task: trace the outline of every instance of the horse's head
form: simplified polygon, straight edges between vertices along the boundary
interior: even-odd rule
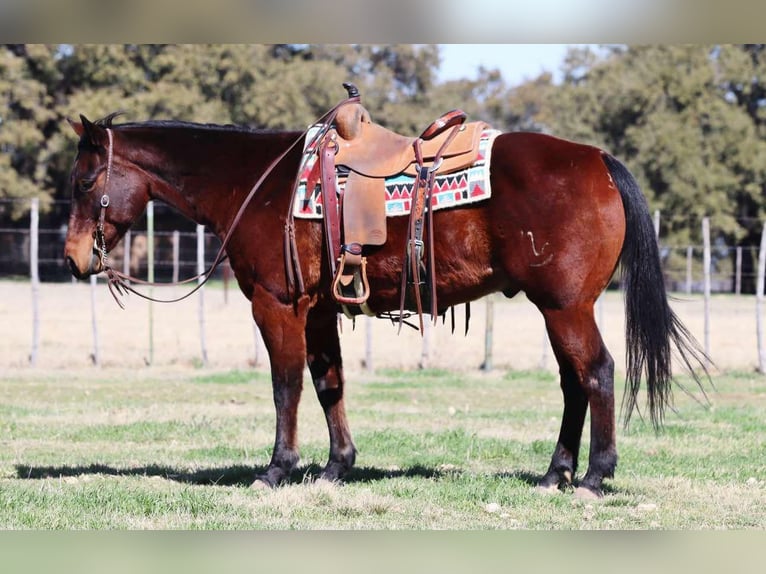
[[[104,270],[106,255],[118,242],[131,225],[143,212],[149,199],[149,186],[144,175],[131,164],[119,159],[119,145],[115,146],[116,135],[111,127],[113,115],[93,123],[81,115],[81,122],[68,121],[79,138],[78,149],[70,179],[72,188],[71,209],[66,240],[64,256],[73,275],[81,279]]]

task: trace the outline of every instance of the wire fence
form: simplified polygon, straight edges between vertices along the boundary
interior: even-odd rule
[[[759,369],[764,371],[766,359],[761,351],[760,307],[763,293],[762,262],[765,248],[750,246],[727,246],[718,241],[711,241],[710,221],[704,218],[701,232],[702,244],[685,246],[669,245],[658,239],[666,286],[670,292],[704,295],[704,310],[701,330],[704,334],[704,348],[710,353],[712,337],[709,298],[712,292],[738,295],[757,293],[755,311],[749,315],[757,322]],[[173,209],[163,205],[152,205],[151,223],[144,217],[135,224],[118,247],[110,254],[111,265],[135,277],[148,278],[152,276],[159,282],[169,282],[195,275],[211,266],[221,242],[214,234],[181,218]],[[30,212],[19,217],[10,217],[11,213],[19,211],[19,201],[0,200],[0,279],[30,278],[33,297],[31,363],[35,364],[39,347],[39,283],[71,283],[73,279],[63,259],[66,226],[45,227],[46,223],[60,218],[69,208],[68,202],[53,202],[44,213],[32,202]],[[488,298],[481,308],[484,313],[483,332],[484,355],[481,368],[492,369],[494,300]],[[199,295],[198,322],[200,361],[205,365],[208,355],[205,334],[208,322],[203,290]],[[428,331],[422,339],[418,366],[422,368],[432,363],[433,347],[438,345]],[[95,295],[91,293],[93,345],[92,360],[100,363]],[[227,263],[217,269],[213,276],[223,283],[223,299],[227,303],[231,271]],[[369,333],[362,361],[369,370],[379,360],[373,360],[371,327],[365,326]],[[255,337],[255,363],[263,362],[265,352],[257,328],[251,329]],[[546,363],[548,345],[543,331],[540,365]],[[149,333],[148,363],[153,361],[153,326]],[[620,289],[619,272],[610,286],[611,291]],[[660,214],[655,212],[655,228],[660,230]],[[98,280],[92,277],[90,286],[93,291]]]
[[[170,207],[155,203],[155,228],[153,232],[154,250],[153,267],[156,281],[171,281],[174,277],[195,276],[197,264],[197,236],[196,225],[183,219]],[[0,200],[0,278],[28,277],[30,273],[31,242],[30,215],[11,220],[9,206],[16,206],[20,200]],[[68,213],[69,201],[58,201],[49,206],[47,211],[40,210],[38,224],[38,268],[40,280],[44,282],[72,281],[72,277],[63,256],[67,227],[61,224],[56,228],[46,226],[47,222],[61,220],[61,211]],[[148,276],[148,248],[147,219],[145,213],[134,225],[126,237],[110,254],[111,264],[119,269],[128,270],[132,276],[143,278]],[[205,232],[204,237],[206,258],[205,263],[211,265],[221,242],[213,233]],[[228,271],[227,266],[223,266],[214,273],[214,278],[223,279]]]
[[[156,281],[167,281],[195,275],[197,263],[197,238],[196,225],[180,216],[173,208],[158,203],[155,207],[154,251],[154,271]],[[30,272],[30,200],[0,199],[0,278],[28,277]],[[712,293],[756,293],[758,246],[728,246],[715,239],[715,227],[713,223],[710,274],[710,288]],[[63,259],[66,225],[61,224],[69,210],[69,201],[53,201],[40,210],[38,227],[39,241],[38,267],[40,280],[44,282],[71,281],[71,274]],[[660,233],[658,238],[666,287],[671,292],[688,293],[704,293],[704,247],[702,243],[679,245],[666,242]],[[134,276],[144,278],[148,276],[147,221],[145,215],[133,225],[128,236],[110,255],[113,264]],[[206,232],[204,237],[206,258],[204,264],[211,265],[221,241],[212,233]],[[228,267],[222,266],[213,276],[219,279],[227,279]],[[619,288],[619,274],[610,287]],[[659,214],[655,212],[655,224],[660,225]],[[696,231],[689,236],[701,236],[701,232]],[[48,226],[52,222],[59,222],[57,227]]]

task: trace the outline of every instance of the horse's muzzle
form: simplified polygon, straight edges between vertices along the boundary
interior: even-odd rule
[[[72,274],[75,278],[80,280],[85,279],[96,273],[102,272],[101,260],[98,253],[94,250],[91,255],[86,268],[82,269],[71,255],[65,255],[66,262]]]

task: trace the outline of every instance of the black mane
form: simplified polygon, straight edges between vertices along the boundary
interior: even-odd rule
[[[127,122],[114,125],[113,120],[117,117],[126,113],[122,111],[111,113],[104,117],[93,122],[98,126],[106,128],[156,128],[195,129],[252,133],[278,133],[285,130],[261,129],[257,129],[239,125],[229,124],[198,123],[194,122],[175,120],[150,120],[139,122]]]

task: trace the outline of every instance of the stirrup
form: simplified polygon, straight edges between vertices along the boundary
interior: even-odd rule
[[[358,258],[361,254],[361,249],[356,253],[349,251],[347,247],[343,246],[336,273],[332,283],[331,293],[334,299],[339,303],[343,305],[363,305],[369,297],[370,293],[370,289],[366,272],[366,257]],[[352,259],[356,259],[359,262],[350,263],[349,267],[357,267],[351,275],[345,274],[346,258],[347,253],[351,253]],[[344,293],[344,287],[347,288],[351,284],[353,288],[353,295],[348,295]]]

